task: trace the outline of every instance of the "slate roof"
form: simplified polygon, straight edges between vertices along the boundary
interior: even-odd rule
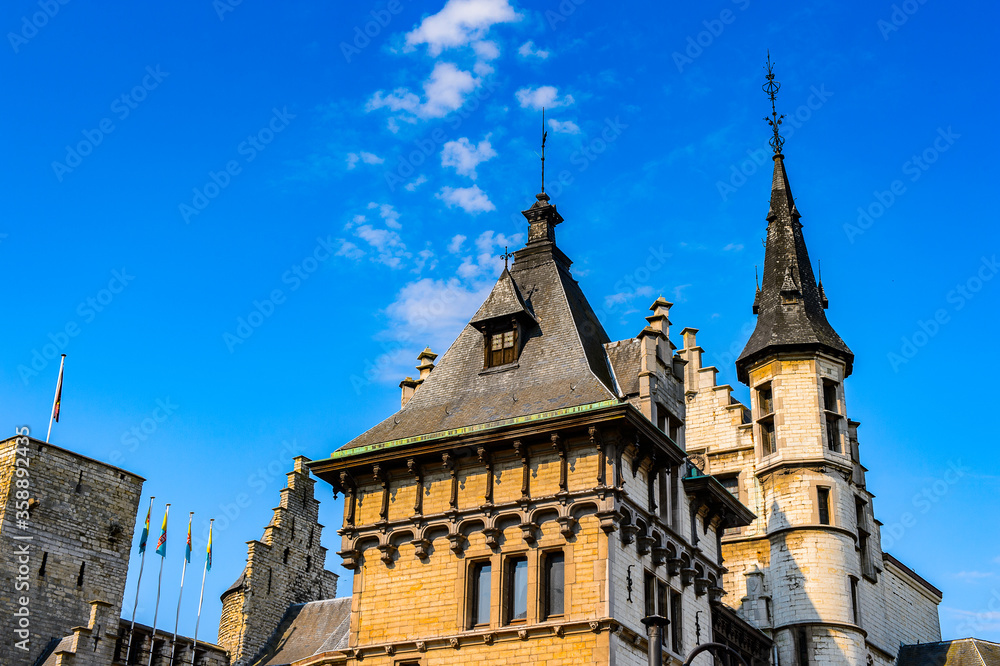
[[[338,449],[338,456],[357,448],[464,427],[611,400],[619,399],[605,346],[610,340],[579,286],[570,273],[571,261],[555,246],[554,225],[563,220],[545,196],[524,214],[532,222],[527,245],[515,253],[513,265],[502,273],[492,293],[405,406],[396,413]],[[534,317],[525,330],[523,347],[517,363],[498,369],[483,370],[484,336],[471,322],[522,311]]]
[[[258,666],[285,666],[299,660],[315,655],[347,648],[350,624],[351,598],[347,597],[293,605],[289,607],[272,636],[254,662]]]
[[[813,274],[799,220],[800,216],[793,197],[781,153],[775,155],[770,208],[767,216],[768,224],[764,268],[761,287],[755,299],[755,311],[758,315],[756,328],[736,363],[739,380],[748,382],[746,367],[757,359],[774,351],[815,350],[827,352],[844,360],[847,366],[846,375],[851,373],[854,355],[828,322],[824,313],[825,297]],[[795,303],[783,304],[783,294],[795,298]]]
[[[897,666],[1000,666],[1000,644],[973,638],[966,638],[957,640],[932,643],[902,646],[897,659]]]
[[[607,344],[605,347],[613,369],[621,393],[626,396],[639,395],[639,374],[641,367],[641,343],[636,337]]]

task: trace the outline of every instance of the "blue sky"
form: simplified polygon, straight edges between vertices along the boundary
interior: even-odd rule
[[[0,295],[8,319],[0,332],[0,422],[44,436],[61,350],[68,354],[62,417],[51,441],[146,476],[144,496],[172,502],[172,539],[161,618],[174,614],[184,515],[193,510],[199,551],[209,517],[218,517],[215,566],[209,575],[200,637],[215,639],[222,591],[240,574],[248,540],[260,537],[295,453],[319,459],[391,412],[423,346],[443,353],[502,269],[499,253],[524,241],[523,217],[539,187],[540,105],[548,107],[547,189],[567,221],[557,230],[574,272],[614,340],[638,333],[648,306],[660,293],[673,302],[674,341],[690,325],[724,381],[737,384],[732,363],[752,329],[753,267],[761,264],[770,174],[762,64],[769,48],[782,86],[777,109],[786,114],[786,163],[813,261],[821,261],[831,321],[858,357],[846,390],[850,417],[856,419],[886,548],[943,590],[942,633],[1000,640],[1000,537],[981,517],[1000,514],[1000,476],[989,378],[997,373],[997,216],[988,199],[998,180],[994,77],[996,5],[926,1],[767,3],[745,0],[690,4],[637,2],[615,12],[595,0],[316,3],[206,0],[124,7],[14,0],[0,9],[7,45],[0,59],[5,87],[0,252],[6,267]],[[319,484],[329,566],[350,583],[336,556],[342,506]],[[193,632],[199,576],[190,573],[180,631]],[[155,588],[147,582],[139,601],[139,621],[152,621]],[[124,606],[132,607],[138,559],[134,559]],[[668,258],[652,274],[642,269],[650,255]]]

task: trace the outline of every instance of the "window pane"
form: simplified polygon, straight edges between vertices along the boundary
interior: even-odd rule
[[[473,611],[472,624],[487,624],[490,620],[490,593],[491,565],[486,563],[474,565],[473,596],[473,601],[472,605]]]
[[[644,578],[644,608],[645,616],[656,615],[655,597],[656,593],[656,578],[650,573],[645,571]]]
[[[506,349],[514,346],[514,331],[508,331],[503,334],[503,345]]]
[[[511,620],[523,620],[527,618],[527,574],[528,570],[526,558],[518,558],[510,560],[510,595],[509,599],[510,617]]]
[[[840,445],[839,430],[837,420],[832,418],[827,420],[827,428],[828,448],[832,451],[840,453]]]
[[[491,347],[493,351],[497,351],[502,349],[503,343],[503,334],[494,334],[491,339],[492,344]]]
[[[772,391],[769,387],[759,390],[759,403],[761,414],[765,415],[773,412],[773,404]]]
[[[727,477],[717,477],[723,487],[731,493],[734,497],[739,498],[739,480],[738,476],[729,476]]]
[[[560,553],[552,553],[546,556],[546,590],[547,594],[546,605],[547,616],[564,614],[564,555]]]
[[[662,581],[658,581],[657,606],[658,614],[663,617],[669,617],[668,602],[668,588]]]

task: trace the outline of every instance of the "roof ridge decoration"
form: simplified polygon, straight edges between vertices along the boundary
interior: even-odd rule
[[[824,309],[828,302],[813,273],[802,231],[800,216],[792,193],[781,150],[784,142],[778,131],[781,121],[775,109],[775,96],[781,84],[774,79],[773,66],[768,55],[767,82],[763,87],[772,104],[771,118],[765,118],[771,127],[774,167],[770,203],[767,215],[767,234],[763,275],[755,295],[753,311],[757,316],[756,328],[736,363],[738,378],[746,384],[748,380],[748,366],[767,355],[784,351],[821,351],[845,360],[847,376],[852,372],[853,354],[826,319]]]

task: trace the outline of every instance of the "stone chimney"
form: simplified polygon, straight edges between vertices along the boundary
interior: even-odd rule
[[[413,396],[416,390],[429,375],[435,366],[434,361],[438,355],[433,353],[428,346],[417,357],[419,362],[416,368],[419,372],[418,378],[414,379],[408,376],[400,383],[401,393],[401,408],[405,406]]]

